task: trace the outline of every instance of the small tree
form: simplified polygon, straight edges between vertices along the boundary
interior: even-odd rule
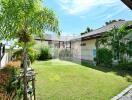
[[[107,47],[112,50],[114,56],[115,55],[116,55],[118,59],[118,61],[122,58],[125,53],[128,53],[126,52],[130,50],[128,50],[128,46],[124,41],[124,37],[128,34],[132,32],[132,31],[130,28],[128,31],[127,27],[128,25],[127,23],[120,28],[115,27],[111,30],[103,34],[101,38],[99,39],[97,39],[96,44],[97,48],[100,48],[101,46],[101,45],[105,47]]]
[[[23,43],[23,62],[22,60],[24,67],[24,100],[27,100],[27,86],[26,88],[27,81],[26,77],[27,67],[27,47],[28,43],[30,43],[32,37],[36,35],[40,36],[41,38],[43,35],[44,31],[52,31],[58,34],[59,34],[58,20],[53,11],[47,8],[42,5],[42,0],[1,0],[0,3],[0,39],[10,40],[11,39],[18,39],[19,42]]]

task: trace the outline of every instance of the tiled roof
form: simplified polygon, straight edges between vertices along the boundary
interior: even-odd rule
[[[130,25],[132,25],[132,21],[118,21],[116,22],[112,22],[112,23],[97,29],[93,31],[92,31],[80,36],[59,36],[61,37],[52,35],[49,34],[46,34],[45,38],[44,39],[44,40],[51,41],[70,41],[79,40],[83,38],[85,38],[90,39],[94,37],[95,38],[96,38],[102,35],[102,33],[107,32],[105,31],[109,31],[115,27],[119,28],[125,24],[128,23]],[[34,38],[37,40],[40,40],[40,38],[38,37]]]
[[[99,36],[103,33],[109,31],[113,28],[115,27],[119,28],[125,24],[128,23],[130,25],[132,25],[132,21],[116,21],[118,22],[114,22],[105,26],[104,26],[93,31],[92,31],[80,36],[81,37],[74,38],[75,40],[87,37],[93,36],[96,35],[94,36]]]
[[[48,41],[69,41],[74,38],[72,37],[74,36],[57,36],[49,34],[46,34],[43,40]],[[38,37],[34,38],[37,40],[40,40],[40,38]]]

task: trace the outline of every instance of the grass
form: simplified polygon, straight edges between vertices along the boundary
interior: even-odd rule
[[[110,71],[106,71],[105,72],[106,68],[104,69],[102,68],[103,71],[102,71],[92,68],[77,64],[71,62],[56,60],[51,60],[47,61],[37,61],[33,64],[33,68],[35,69],[38,74],[37,73],[36,90],[37,100],[109,100],[114,96],[121,92],[124,89],[130,84],[131,84],[126,78],[119,75],[114,72]]]

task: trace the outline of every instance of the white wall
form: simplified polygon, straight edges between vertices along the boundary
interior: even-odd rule
[[[48,46],[48,41],[44,41],[36,40],[36,44],[40,44],[44,46]]]
[[[94,59],[93,50],[96,50],[96,45],[95,47],[96,39],[92,39],[90,40],[86,40],[81,42],[86,44],[86,46],[82,46],[81,49],[82,59],[87,60],[93,61],[92,60]]]
[[[73,57],[85,60],[93,61],[94,57],[93,52],[93,50],[96,50],[96,45],[95,47],[96,39],[90,39],[92,40],[78,41],[73,42],[71,47],[73,48],[71,49],[73,53]],[[81,44],[87,44],[85,46],[81,46]]]
[[[9,54],[7,53],[6,52],[1,61],[1,65],[0,68],[3,68],[9,61]]]
[[[71,51],[73,55],[73,58],[81,59],[81,45],[80,47],[81,41],[80,40],[72,42],[71,47]]]

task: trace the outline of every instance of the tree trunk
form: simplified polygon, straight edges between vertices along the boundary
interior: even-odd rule
[[[23,58],[23,69],[24,75],[23,79],[24,85],[24,89],[23,100],[28,100],[27,95],[27,79],[26,75],[27,71],[27,43],[25,41],[24,45]]]

